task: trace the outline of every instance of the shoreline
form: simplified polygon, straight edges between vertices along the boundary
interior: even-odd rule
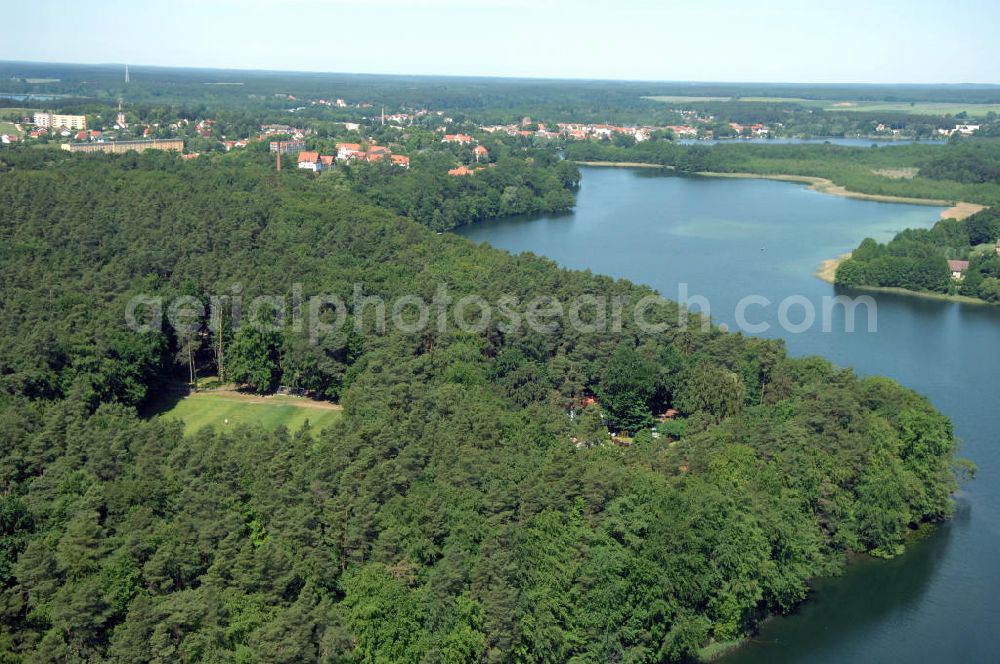
[[[990,303],[981,299],[963,295],[940,293],[928,291],[916,291],[898,287],[860,286],[849,286],[852,290],[878,292],[902,295],[971,305],[994,306]]]
[[[851,257],[852,252],[848,252],[835,258],[824,260],[814,274],[819,279],[830,284],[834,284],[837,268],[846,260]]]

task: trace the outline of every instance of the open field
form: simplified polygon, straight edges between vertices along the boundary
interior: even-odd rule
[[[955,115],[961,112],[965,112],[972,117],[982,117],[991,112],[1000,113],[1000,104],[980,104],[937,102],[892,102],[870,101],[844,101],[818,100],[799,98],[744,97],[739,100],[746,102],[786,102],[819,107],[829,111],[875,112],[879,111],[929,115]]]
[[[19,136],[23,135],[23,132],[18,130],[14,123],[9,122],[5,121],[0,121],[0,134],[11,134]]]
[[[245,424],[259,424],[269,428],[285,427],[292,431],[298,430],[307,420],[316,429],[326,428],[341,416],[341,407],[327,402],[314,401],[306,398],[279,395],[269,396],[250,395],[234,391],[222,391],[200,392],[187,395],[160,413],[159,417],[184,420],[186,433],[193,433],[209,425],[218,430]]]
[[[955,115],[964,111],[971,117],[983,117],[992,112],[1000,114],[1000,104],[953,103],[945,102],[910,102],[829,100],[788,97],[740,97],[737,101],[763,103],[791,103],[817,107],[830,111],[876,112],[878,111],[930,115]],[[678,96],[653,96],[645,98],[668,103],[691,103],[711,101],[727,101],[736,99],[730,97]]]

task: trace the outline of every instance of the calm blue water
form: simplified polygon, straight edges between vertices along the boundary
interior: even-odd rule
[[[4,93],[0,93],[0,98],[11,99],[16,101],[35,100],[44,101],[58,99],[67,95],[49,94],[26,94]]]
[[[802,138],[780,137],[782,138],[763,139],[759,138],[749,139],[683,139],[676,142],[683,144],[714,144],[718,143],[727,144],[819,144],[828,143],[836,145],[855,147],[884,146],[900,145],[914,143],[918,143],[922,145],[943,145],[947,141],[937,140],[929,140],[917,141],[909,139],[887,140],[870,139],[854,137],[828,137]]]
[[[819,354],[863,374],[887,375],[924,394],[954,421],[965,455],[979,464],[979,476],[960,498],[957,517],[894,561],[863,560],[839,578],[817,581],[815,595],[792,616],[769,620],[755,639],[724,660],[728,663],[771,662],[1000,662],[1000,406],[1000,309],[888,294],[873,294],[877,305],[877,331],[868,333],[862,316],[856,332],[845,332],[842,308],[830,319],[832,332],[822,331],[822,299],[836,294],[833,287],[811,276],[822,260],[850,251],[867,235],[883,241],[902,228],[932,225],[941,208],[862,201],[817,193],[801,185],[780,182],[671,176],[658,171],[585,167],[576,212],[563,216],[498,221],[461,229],[461,235],[515,252],[530,251],[550,257],[566,267],[585,269],[650,285],[674,300],[685,283],[689,294],[706,296],[716,322],[736,325],[735,306],[744,295],[762,295],[773,304],[748,309],[749,322],[771,324],[765,335],[784,338],[792,355]],[[816,309],[817,322],[802,333],[789,333],[779,327],[778,305],[787,297],[802,297]],[[803,320],[803,306],[797,305],[787,315],[794,324]]]

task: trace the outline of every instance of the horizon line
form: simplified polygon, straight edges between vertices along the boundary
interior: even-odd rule
[[[832,87],[851,86],[876,87],[880,86],[1000,88],[1000,82],[990,83],[960,82],[956,83],[870,82],[845,81],[835,82],[801,81],[658,79],[631,79],[625,78],[536,76],[497,74],[441,74],[385,72],[359,72],[227,67],[209,66],[140,64],[130,62],[74,62],[38,60],[21,60],[0,58],[0,64],[58,65],[104,67],[130,67],[130,75],[138,67],[147,69],[188,70],[212,72],[224,71],[230,72],[313,75],[391,77],[477,79],[576,82],[639,83],[653,84],[744,85],[828,86]]]

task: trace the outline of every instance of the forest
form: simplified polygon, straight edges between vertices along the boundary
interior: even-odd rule
[[[442,283],[457,297],[511,295],[515,310],[532,297],[614,296],[628,306],[656,294],[630,282],[563,269],[536,255],[511,255],[436,231],[466,220],[519,210],[503,207],[510,186],[572,196],[575,167],[540,160],[529,170],[498,165],[464,183],[439,181],[416,165],[392,187],[382,171],[314,178],[293,172],[275,173],[269,161],[252,152],[185,161],[172,154],[80,155],[28,148],[0,151],[0,608],[0,662],[667,662],[691,660],[703,647],[750,635],[767,614],[788,612],[807,597],[812,578],[839,571],[850,555],[898,556],[914,532],[952,514],[952,493],[973,468],[959,458],[952,426],[926,399],[885,378],[861,378],[820,358],[790,358],[780,341],[729,334],[661,299],[652,314],[663,330],[645,332],[626,316],[621,327],[582,330],[561,320],[547,333],[492,325],[473,333],[450,323],[415,333],[375,325],[370,310],[347,306],[344,325],[314,344],[290,324],[265,333],[223,317],[221,334],[206,316],[137,333],[126,324],[127,303],[136,295],[207,300],[214,295],[350,294],[357,284],[368,296],[431,298]],[[268,391],[281,382],[344,405],[343,417],[324,431],[240,427],[183,435],[183,425],[148,416],[149,404],[187,375],[192,356],[204,371],[218,371],[218,342],[226,349],[225,373],[251,390]],[[680,413],[674,424],[651,431],[655,415],[668,407]],[[633,434],[627,446],[609,444],[608,428]],[[443,198],[459,206],[453,216],[433,217]]]

